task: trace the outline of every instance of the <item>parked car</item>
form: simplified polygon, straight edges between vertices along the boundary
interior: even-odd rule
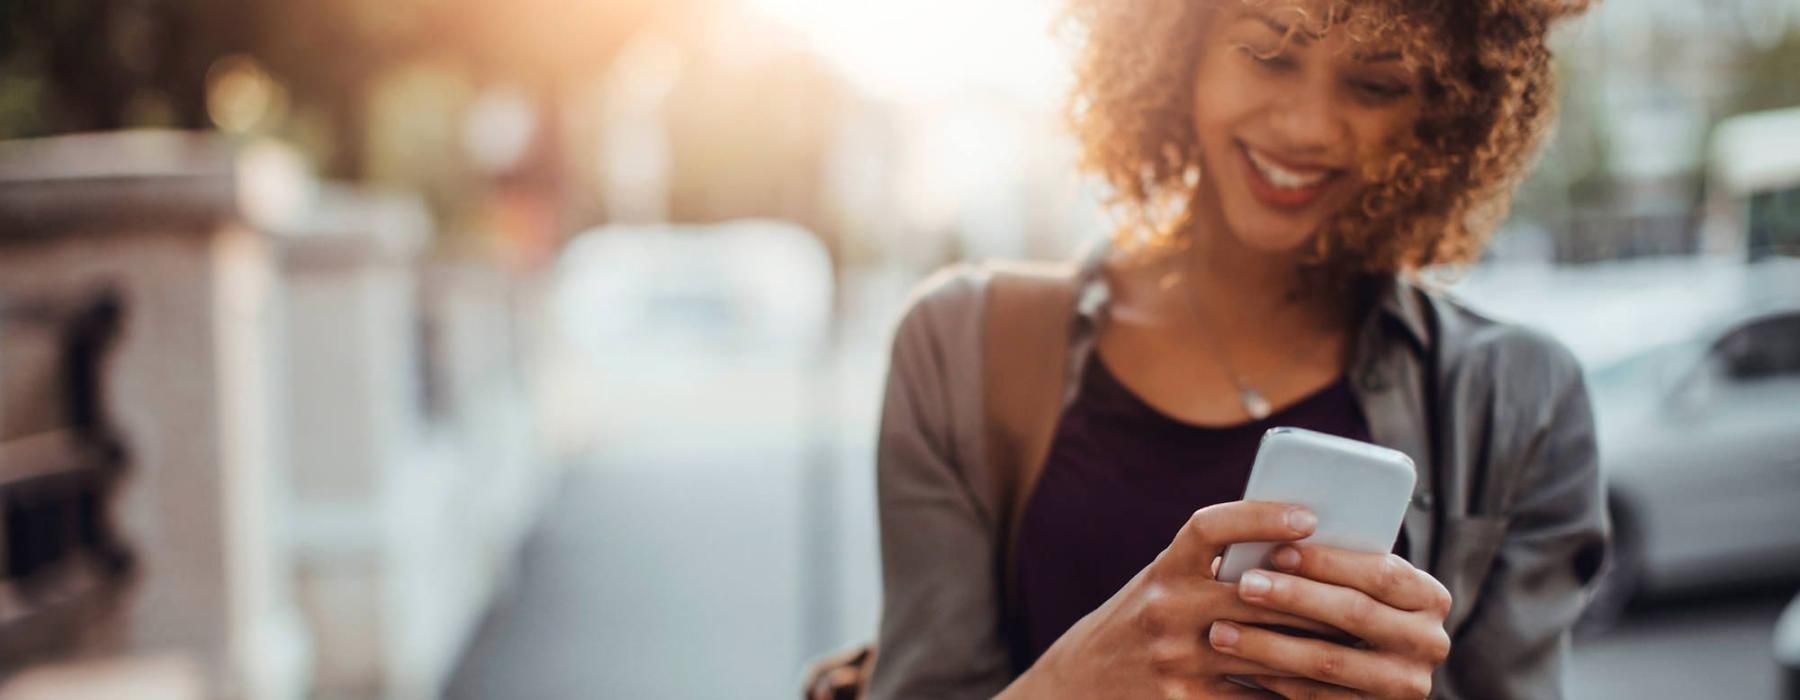
[[[559,337],[558,383],[548,392],[560,424],[618,455],[642,449],[665,455],[668,450],[709,450],[715,445],[759,445],[773,451],[803,444],[817,405],[813,399],[830,346],[835,283],[831,260],[817,235],[795,225],[776,221],[742,220],[707,224],[613,225],[575,236],[558,262],[551,292],[552,321]]]
[[[1589,371],[1613,526],[1614,554],[1583,624],[1589,631],[1609,625],[1634,597],[1664,595],[1720,586],[1800,579],[1800,301],[1787,301],[1748,310],[1679,341],[1657,346]]]

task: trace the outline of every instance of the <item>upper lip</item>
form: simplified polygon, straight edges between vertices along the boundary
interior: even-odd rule
[[[1321,172],[1336,173],[1345,169],[1331,165],[1312,163],[1281,155],[1277,152],[1255,146],[1246,142],[1240,142],[1242,146],[1253,151],[1259,156],[1271,161],[1283,168],[1299,172]]]

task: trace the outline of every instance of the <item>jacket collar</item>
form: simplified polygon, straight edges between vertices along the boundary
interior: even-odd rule
[[[1376,310],[1382,317],[1398,324],[1421,351],[1429,351],[1432,347],[1432,338],[1423,296],[1415,284],[1401,275],[1388,275],[1377,278],[1374,299]]]
[[[1398,326],[1419,351],[1429,351],[1432,345],[1425,305],[1415,284],[1399,275],[1377,277],[1373,282],[1372,310],[1377,316],[1364,322],[1365,326],[1378,319],[1384,319]],[[1103,269],[1112,252],[1111,241],[1101,240],[1084,254],[1077,275],[1076,313],[1078,323],[1083,330],[1091,330],[1104,323],[1111,292]]]

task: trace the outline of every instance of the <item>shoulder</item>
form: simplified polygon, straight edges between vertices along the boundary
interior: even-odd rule
[[[1595,420],[1579,361],[1563,343],[1530,325],[1498,320],[1444,294],[1429,294],[1434,323],[1435,399],[1441,417],[1436,425],[1455,460],[1453,468],[1476,476],[1469,483],[1480,485],[1464,499],[1473,513],[1510,513],[1539,506],[1571,480],[1587,479],[1597,471]]]
[[[1436,291],[1424,293],[1432,307],[1437,332],[1435,341],[1440,347],[1440,356],[1451,367],[1464,366],[1475,369],[1494,372],[1511,380],[1529,378],[1553,384],[1566,383],[1580,379],[1581,367],[1575,355],[1567,346],[1544,331],[1519,322],[1500,320],[1473,308],[1453,295]]]
[[[902,317],[901,326],[926,324],[980,313],[989,275],[983,266],[973,263],[957,263],[937,270],[915,286],[909,294]]]
[[[1585,397],[1582,366],[1569,347],[1545,332],[1520,322],[1501,320],[1476,309],[1451,294],[1439,291],[1420,291],[1432,311],[1435,349],[1442,379],[1451,383],[1451,389],[1475,390],[1498,404],[1494,407],[1508,413],[1545,414],[1560,408],[1574,393]]]
[[[960,263],[940,269],[915,286],[909,295],[897,325],[894,342],[896,352],[911,348],[942,348],[947,345],[957,345],[960,341],[977,342],[980,335],[972,335],[981,328],[986,288],[990,274],[980,266],[969,263]]]
[[[1103,258],[1093,256],[1085,262],[1058,261],[987,260],[948,266],[929,277],[914,290],[899,324],[895,342],[900,346],[915,346],[932,339],[949,345],[951,353],[980,347],[989,315],[996,315],[994,332],[1010,335],[1022,333],[1034,338],[1046,338],[1060,326],[1066,328],[1070,318],[1084,314],[1080,300],[1084,292],[1100,291]]]

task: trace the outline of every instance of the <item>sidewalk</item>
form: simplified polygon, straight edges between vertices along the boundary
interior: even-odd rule
[[[449,699],[671,698],[782,697],[789,690],[800,659],[800,558],[796,472],[747,460],[743,463],[663,463],[616,470],[603,464],[571,471],[526,549],[515,582],[481,627],[446,693]]]

